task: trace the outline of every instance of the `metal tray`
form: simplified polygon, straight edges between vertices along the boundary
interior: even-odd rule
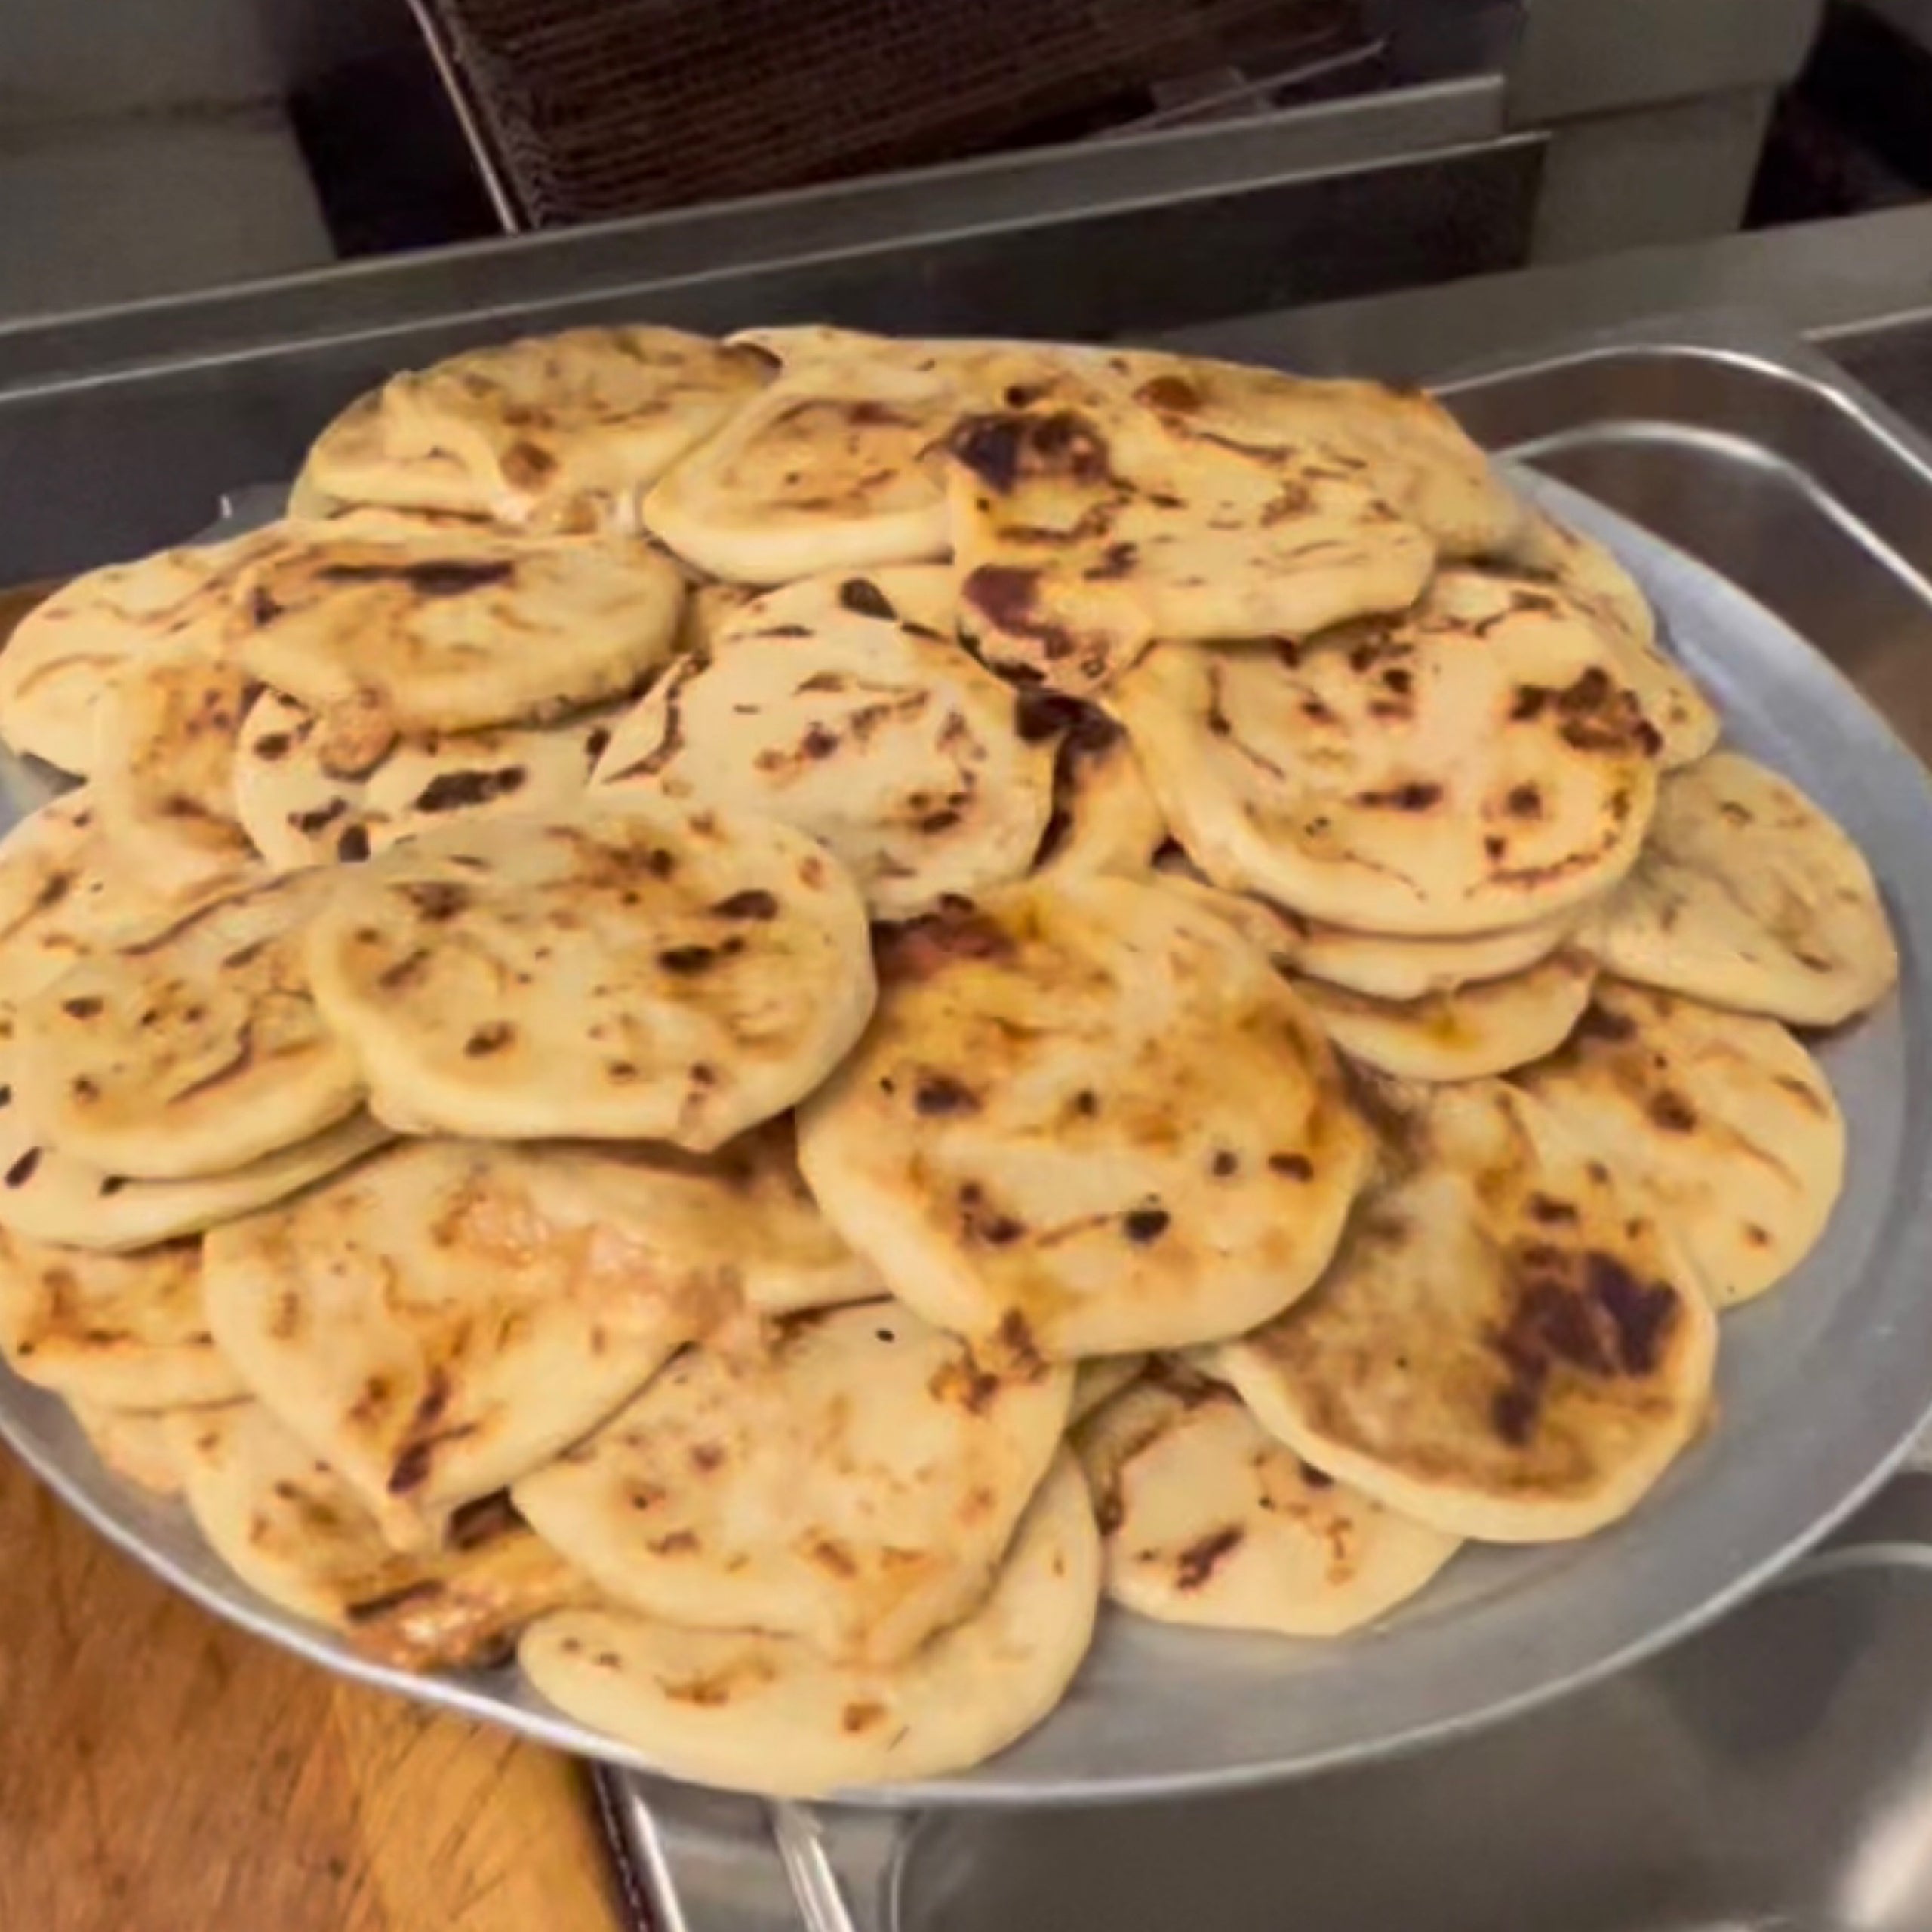
[[[1423,1755],[1208,1802],[1140,1804],[1078,1811],[888,1815],[778,1807],[632,1780],[606,1787],[610,1816],[658,1932],[1060,1932],[1077,1926],[1153,1932],[1919,1932],[1932,1922],[1932,1478],[1904,1476],[1829,1549],[1798,1565],[1737,1615],[1650,1663],[1563,1703]]]
[[[1901,929],[1906,974],[1902,999],[1830,1046],[1827,1057],[1852,1120],[1852,1186],[1827,1240],[1799,1280],[1729,1322],[1720,1385],[1724,1423],[1626,1524],[1584,1544],[1528,1551],[1470,1550],[1414,1608],[1360,1640],[1327,1647],[1181,1632],[1113,1617],[1066,1706],[1014,1752],[963,1778],[869,1795],[866,1801],[894,1806],[1121,1799],[1245,1785],[1466,1727],[1585,1681],[1679,1635],[1758,1583],[1866,1494],[1903,1450],[1932,1402],[1932,1301],[1922,1291],[1932,1246],[1932,1134],[1927,1060],[1932,1050],[1932,802],[1916,761],[1832,666],[1760,603],[1614,514],[1542,485],[1560,509],[1620,549],[1650,589],[1684,652],[1719,696],[1738,741],[1788,770],[1845,821],[1875,860]],[[1787,521],[1856,537],[1852,558],[1916,597],[1921,630],[1932,626],[1926,587],[1875,558],[1878,539],[1853,513],[1760,445],[1659,426],[1592,433],[1534,404],[1536,388],[1587,405],[1620,364],[1667,377],[1660,395],[1715,396],[1726,373],[1737,404],[1755,386],[1841,431],[1872,481],[1878,451],[1924,504],[1932,463],[1847,386],[1794,362],[1688,349],[1606,350],[1506,376],[1465,394],[1472,410],[1556,432],[1543,457],[1668,447],[1785,480]],[[361,1663],[331,1638],[264,1606],[219,1569],[177,1509],[135,1495],[97,1466],[56,1404],[9,1379],[0,1383],[0,1431],[66,1500],[118,1540],[211,1607],[335,1669],[617,1762],[634,1762],[617,1746],[547,1712],[511,1672],[420,1679]],[[1826,645],[1859,643],[1866,634],[1840,626],[1819,633]]]

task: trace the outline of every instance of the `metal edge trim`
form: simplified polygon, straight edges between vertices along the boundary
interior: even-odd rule
[[[132,322],[191,327],[234,311],[328,298],[374,283],[383,286],[389,325],[479,312],[460,288],[423,300],[419,294],[472,272],[497,285],[472,291],[485,314],[532,300],[534,282],[553,282],[583,293],[587,268],[605,292],[681,278],[697,260],[713,273],[1008,227],[1152,205],[1343,170],[1382,166],[1501,140],[1537,141],[1541,136],[1504,132],[1500,76],[1484,75],[1106,142],[1054,146],[549,232],[459,245],[409,257],[386,257],[130,304],[0,321],[0,371],[8,355],[38,347],[69,368],[87,360],[86,334]],[[304,341],[361,333],[318,316],[291,335]],[[623,254],[663,250],[666,241],[685,245],[679,261],[624,264]],[[761,226],[780,244],[808,229],[811,246],[749,246]],[[175,356],[206,353],[206,341],[179,343]]]
[[[640,1932],[780,1932],[780,1925],[816,1932],[806,1920],[773,1833],[769,1809],[755,1799],[728,1800],[738,1817],[728,1823],[713,1818],[668,1828],[651,1797],[651,1780],[605,1766],[597,1774],[601,1801],[620,1860],[639,1878]],[[675,1840],[698,1837],[716,1857],[696,1858],[679,1854]],[[718,1884],[716,1872],[728,1863],[734,1878],[728,1890]],[[790,1909],[781,1922],[775,1915],[780,1900]],[[834,1881],[834,1894],[842,1912],[845,1903]],[[700,1803],[718,1795],[695,1792]]]
[[[629,282],[595,282],[552,297],[506,294],[492,302],[377,319],[255,343],[208,345],[143,359],[9,379],[0,369],[0,399],[98,393],[166,371],[236,367],[330,347],[376,343],[441,323],[460,321],[466,327],[517,321],[539,300],[550,310],[545,326],[565,327],[572,307],[606,306],[620,297],[647,307],[654,294],[694,288],[755,274],[783,274],[915,249],[934,250],[989,235],[1015,235],[1048,231],[1084,221],[1174,210],[1233,195],[1257,193],[1343,177],[1356,178],[1418,167],[1441,167],[1473,156],[1540,152],[1548,143],[1542,134],[1524,133],[1385,158],[1362,166],[1293,168],[1278,175],[1204,182],[1183,193],[1147,193],[1019,220],[970,222],[924,233],[897,233],[875,242],[743,259]],[[0,326],[0,363],[7,348],[5,326]],[[521,248],[541,239],[533,235],[515,245]]]
[[[789,1802],[774,1804],[768,1812],[772,1834],[801,1919],[811,1932],[857,1932],[856,1921],[825,1844],[817,1814],[800,1805]]]
[[[605,1764],[588,1766],[600,1832],[608,1850],[622,1910],[632,1932],[681,1932],[681,1911],[654,1823],[641,1799],[617,1770]]]
[[[459,57],[425,0],[407,0],[407,4],[458,123],[482,186],[506,234],[520,235],[531,226],[515,196],[508,171],[488,134],[473,100]]]
[[[1457,369],[1431,386],[1435,393],[1451,399],[1469,391],[1631,353],[1693,355],[1712,363],[1749,371],[1762,380],[1820,396],[1893,457],[1924,475],[1932,475],[1932,435],[1927,435],[1833,359],[1813,338],[1795,332],[1762,311],[1746,309],[1659,316],[1595,332],[1558,351]],[[1920,567],[1889,552],[1887,558],[1915,580],[1922,575]]]

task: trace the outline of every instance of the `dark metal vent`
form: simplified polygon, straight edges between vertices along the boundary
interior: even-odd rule
[[[1022,143],[1078,137],[1144,115],[1159,103],[1162,84],[1356,45],[1356,0],[417,0],[524,218],[543,224],[619,216],[951,159]]]

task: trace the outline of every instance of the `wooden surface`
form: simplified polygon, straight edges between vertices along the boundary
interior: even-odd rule
[[[214,1619],[153,1579],[67,1511],[0,1448],[0,1927],[5,1932],[614,1932],[623,1922],[582,1769],[549,1752],[349,1684]]]
[[[51,580],[26,586],[0,588],[0,645],[4,642],[20,618],[59,586],[59,580]]]

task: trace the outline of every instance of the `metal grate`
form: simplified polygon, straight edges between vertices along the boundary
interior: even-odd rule
[[[1250,50],[1345,45],[1352,34],[1357,0],[418,0],[524,215],[542,224],[607,217],[764,192],[878,170],[945,161],[1019,142],[1083,134],[1146,109],[1160,82],[1232,66]]]

